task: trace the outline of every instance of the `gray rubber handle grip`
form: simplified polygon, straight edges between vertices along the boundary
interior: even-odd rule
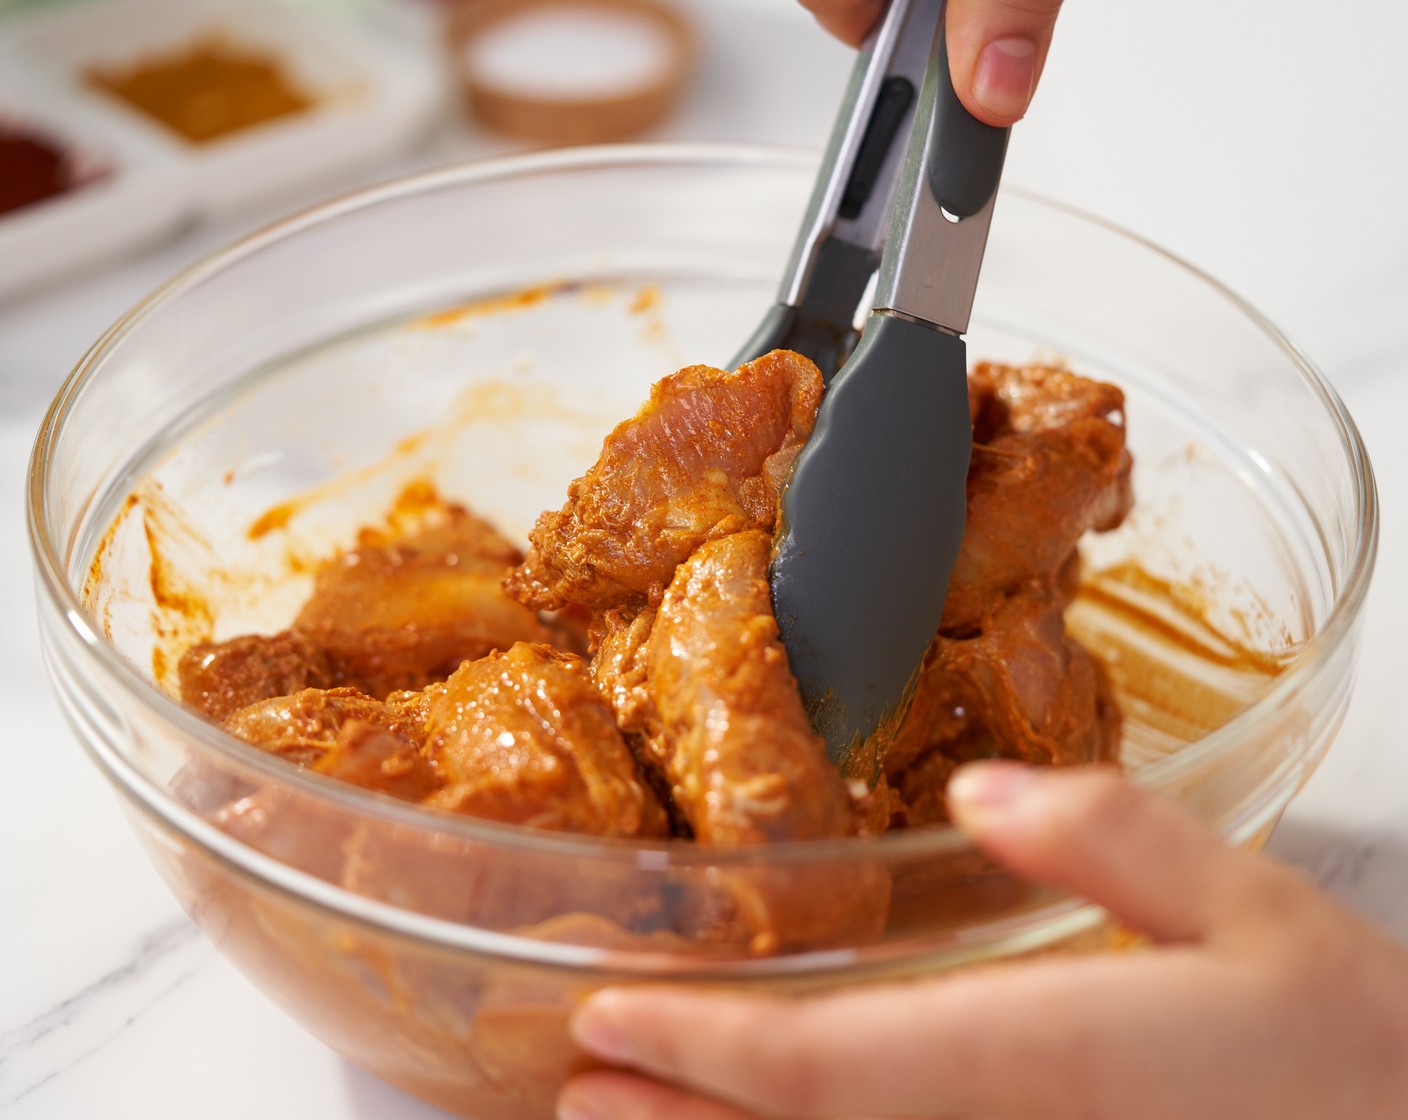
[[[929,161],[926,169],[931,192],[943,210],[958,218],[967,218],[980,211],[995,194],[1002,172],[1010,129],[988,125],[974,118],[963,105],[954,89],[948,59],[946,35],[941,14],[937,53],[937,101],[930,125]]]

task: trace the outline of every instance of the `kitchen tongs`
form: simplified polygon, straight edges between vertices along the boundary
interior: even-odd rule
[[[964,343],[1009,132],[981,123],[966,112],[952,87],[944,39],[944,0],[894,0],[857,63],[780,295],[734,365],[779,347],[797,350],[815,361],[829,381],[812,436],[798,458],[782,499],[780,532],[770,571],[773,602],[781,634],[812,722],[843,772],[872,781],[878,778],[879,751],[864,749],[903,714],[917,671],[936,633],[965,522],[965,484],[972,445]],[[855,341],[856,310],[878,266],[873,308]]]

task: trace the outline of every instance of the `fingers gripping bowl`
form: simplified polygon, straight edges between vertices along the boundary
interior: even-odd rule
[[[428,480],[519,539],[595,457],[604,433],[635,409],[657,377],[692,362],[722,363],[769,297],[812,178],[809,158],[741,148],[629,148],[554,153],[433,173],[333,203],[257,235],[182,275],[126,316],[86,355],[49,412],[35,449],[29,495],[44,645],[55,685],[79,738],[119,791],[146,850],[192,916],[255,982],[321,1039],[389,1081],[465,1116],[549,1117],[555,1087],[580,1060],[565,1036],[565,1018],[582,994],[609,983],[655,979],[803,991],[926,974],[965,963],[1120,937],[1091,907],[1005,874],[946,828],[729,850],[553,833],[440,814],[301,771],[239,743],[171,698],[175,657],[196,641],[283,628],[307,595],[311,567]],[[969,346],[975,357],[1058,362],[1122,386],[1135,465],[1136,510],[1118,531],[1085,542],[1083,590],[1067,614],[1068,627],[1103,658],[1125,718],[1121,761],[1137,780],[1178,798],[1239,843],[1259,843],[1327,748],[1347,705],[1378,524],[1370,467],[1352,422],[1322,377],[1256,313],[1196,272],[1117,229],[1011,191],[999,203]],[[660,917],[707,909],[721,881],[875,882],[890,884],[887,915],[844,939],[761,955],[684,938]],[[264,825],[256,838],[221,819],[218,806],[257,796]]]

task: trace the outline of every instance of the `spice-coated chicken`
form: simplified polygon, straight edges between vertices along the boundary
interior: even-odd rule
[[[530,534],[529,556],[508,581],[509,593],[535,609],[554,609],[571,602],[599,610],[658,601],[679,565],[703,542],[747,529],[772,530],[776,522],[779,495],[795,457],[811,433],[822,390],[821,374],[809,360],[790,352],[776,350],[730,373],[704,366],[690,366],[658,382],[640,411],[609,434],[596,464],[570,486],[564,507],[543,514]]]
[[[963,761],[989,757],[1015,757],[1034,764],[1059,765],[1112,759],[1117,750],[1120,720],[1101,666],[1065,632],[1063,614],[1080,581],[1077,542],[1087,530],[1104,531],[1119,525],[1133,504],[1120,389],[1057,368],[982,364],[969,375],[969,394],[974,423],[974,452],[967,483],[967,523],[939,631],[920,672],[911,707],[886,756],[885,768],[895,794],[896,823],[913,826],[948,820],[942,793],[950,773]]]
[[[939,630],[919,675],[910,712],[887,745],[885,777],[873,792],[843,780],[808,723],[772,613],[767,572],[780,494],[794,458],[810,434],[823,386],[818,370],[802,356],[776,351],[733,372],[694,365],[658,382],[641,411],[609,433],[597,462],[569,487],[567,504],[538,518],[526,559],[490,526],[460,507],[428,502],[421,518],[363,538],[316,573],[313,594],[287,632],[196,646],[181,661],[182,698],[238,736],[285,761],[408,801],[498,822],[611,837],[690,840],[719,850],[790,841],[828,841],[946,820],[943,787],[961,761],[998,755],[1057,765],[1114,757],[1120,722],[1100,665],[1066,633],[1062,614],[1078,588],[1080,535],[1117,526],[1132,504],[1120,390],[1052,367],[979,365],[969,378],[975,449],[968,479],[968,523]],[[408,856],[422,838],[348,821],[305,829],[321,873],[363,893],[447,917],[509,925],[585,910],[632,928],[749,946],[753,952],[864,941],[884,929],[890,878],[849,860],[834,870],[763,871],[727,862],[679,874],[672,909],[595,886],[576,899],[546,897],[529,883],[488,884],[485,869],[454,852],[467,838]],[[285,790],[231,790],[211,819],[283,859],[300,844]],[[591,660],[578,657],[583,629],[590,633]],[[435,866],[419,879],[398,867]]]
[[[225,642],[200,644],[185,652],[179,664],[182,699],[216,721],[251,703],[306,688],[352,687],[375,697],[444,680],[462,662],[518,642],[549,642],[555,634],[536,614],[503,594],[502,578],[523,556],[491,526],[460,506],[440,504],[404,534],[384,538],[368,532],[360,546],[339,554],[316,573],[313,592],[289,630],[270,636],[242,636]]]

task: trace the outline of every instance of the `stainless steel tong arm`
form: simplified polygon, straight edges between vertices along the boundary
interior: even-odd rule
[[[874,310],[914,319],[955,335],[966,331],[1007,142],[1007,130],[984,125],[966,112],[953,89],[946,49],[944,0],[892,0],[883,20],[860,52],[775,303],[732,361],[734,367],[777,347],[799,350],[816,362],[829,383],[857,342],[856,319],[863,296],[879,270]]]
[[[1010,131],[979,122],[966,111],[952,86],[945,32],[941,18],[934,34],[932,52],[901,172],[874,301],[876,311],[894,311],[960,335],[967,331]]]
[[[914,108],[930,62],[931,48],[944,5],[942,0],[892,0],[886,14],[859,54],[779,293],[779,302],[796,308],[816,301],[814,286],[856,288],[850,308],[854,309],[878,262],[887,238],[906,145],[914,117]],[[824,258],[833,266],[837,255],[824,253],[825,246],[838,244],[856,251],[840,255],[852,263],[845,277],[818,276],[818,262]]]

